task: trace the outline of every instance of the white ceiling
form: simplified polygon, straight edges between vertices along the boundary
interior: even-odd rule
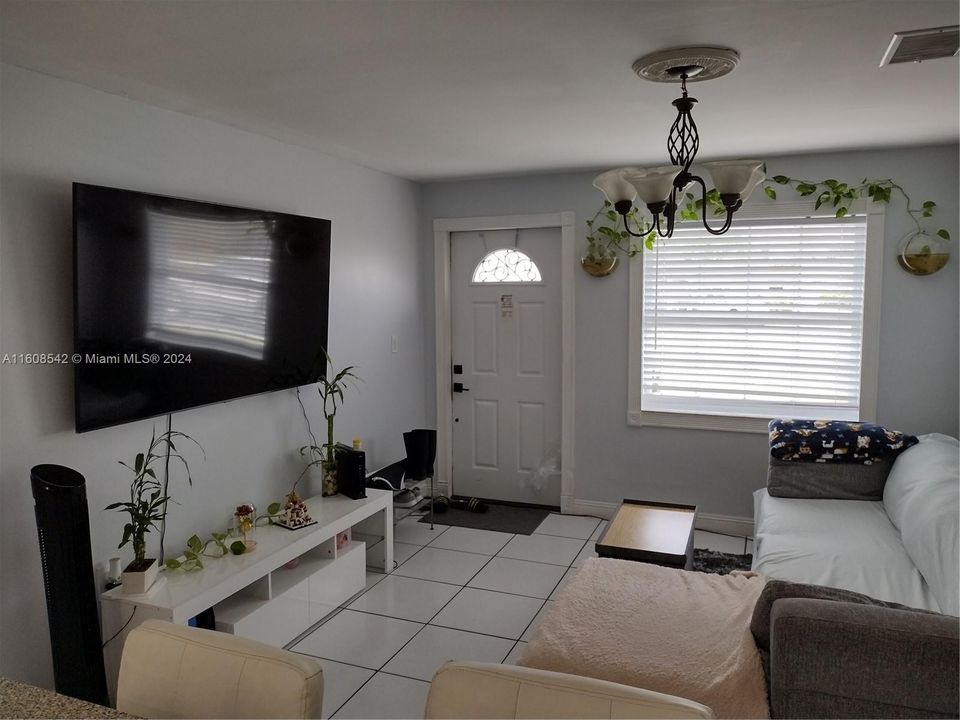
[[[680,45],[725,45],[741,51],[741,64],[731,76],[690,87],[700,102],[694,112],[701,134],[701,159],[958,141],[958,59],[878,68],[893,32],[958,23],[957,0],[223,0],[112,2],[101,0],[2,0],[0,57],[4,61],[305,146],[404,177],[427,180],[666,162],[665,137],[675,112],[671,106],[677,87],[640,81],[631,70],[632,61],[647,52]]]

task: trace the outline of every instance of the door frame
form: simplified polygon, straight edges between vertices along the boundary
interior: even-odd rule
[[[462,218],[439,218],[434,220],[435,353],[436,377],[435,389],[437,434],[437,482],[452,494],[453,443],[452,410],[452,338],[450,269],[451,255],[451,234],[455,232],[474,232],[534,228],[559,228],[561,232],[561,494],[560,502],[561,512],[572,511],[574,496],[574,432],[575,372],[574,357],[575,216],[573,212]]]

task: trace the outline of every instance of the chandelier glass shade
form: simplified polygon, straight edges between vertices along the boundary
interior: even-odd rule
[[[667,149],[672,165],[649,168],[626,167],[604,172],[594,180],[594,186],[602,191],[606,198],[623,218],[626,231],[636,237],[644,237],[655,231],[661,237],[670,237],[673,233],[678,214],[679,202],[690,184],[700,187],[699,217],[707,231],[717,235],[725,233],[731,226],[734,214],[765,178],[765,163],[761,160],[738,160],[703,163],[710,175],[725,213],[724,223],[717,229],[707,223],[708,202],[706,182],[689,171],[700,147],[700,136],[691,112],[697,100],[688,95],[687,80],[712,78],[718,74],[705,73],[705,77],[696,78],[706,68],[698,64],[680,64],[657,69],[660,77],[652,78],[662,82],[679,81],[683,94],[672,103],[679,113],[668,134]],[[631,229],[627,219],[637,197],[645,204],[652,217],[651,227]],[[642,70],[642,57],[633,67],[642,77],[647,77]]]

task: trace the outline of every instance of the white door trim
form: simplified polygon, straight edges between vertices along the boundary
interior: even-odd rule
[[[574,494],[574,351],[575,219],[573,211],[560,213],[466,218],[442,218],[434,220],[435,332],[437,451],[437,482],[452,492],[453,443],[452,416],[452,357],[450,277],[451,233],[533,228],[558,227],[561,231],[561,512],[571,511]]]

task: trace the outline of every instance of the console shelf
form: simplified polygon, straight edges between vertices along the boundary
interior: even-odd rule
[[[120,587],[101,594],[102,636],[107,643],[104,653],[111,693],[114,694],[122,647],[128,632],[147,619],[156,618],[184,624],[207,608],[214,607],[219,630],[282,646],[360,591],[365,585],[365,544],[353,541],[337,551],[336,535],[366,520],[371,521],[378,515],[388,542],[384,565],[385,573],[393,569],[392,545],[393,523],[392,492],[385,490],[367,489],[368,498],[354,500],[341,496],[311,498],[305,501],[316,524],[294,532],[274,525],[257,529],[257,550],[245,555],[210,559],[199,572],[165,571],[146,594],[126,594]]]

